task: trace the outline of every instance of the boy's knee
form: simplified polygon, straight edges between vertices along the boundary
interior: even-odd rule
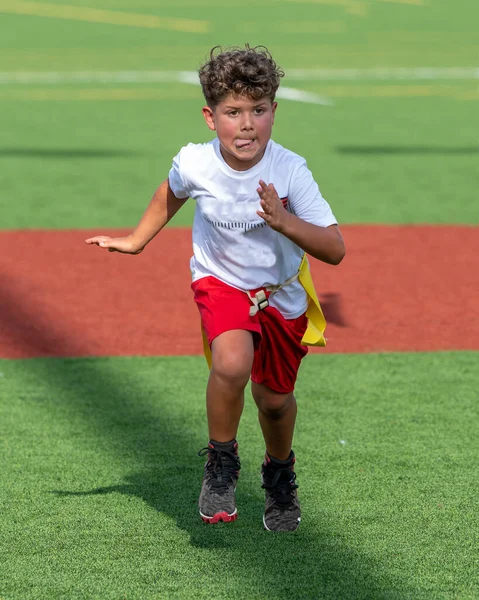
[[[295,401],[293,393],[283,394],[277,393],[263,386],[253,385],[252,390],[253,396],[258,408],[261,413],[270,418],[281,418],[285,412],[289,410]]]
[[[249,380],[251,367],[247,362],[231,355],[222,355],[215,357],[217,360],[213,360],[212,371],[218,377],[229,380],[233,383],[245,387]]]
[[[212,370],[214,374],[224,379],[227,379],[238,385],[246,386],[250,377],[254,352],[251,334],[248,332],[240,332],[247,335],[226,336],[222,339],[214,340],[212,347]]]

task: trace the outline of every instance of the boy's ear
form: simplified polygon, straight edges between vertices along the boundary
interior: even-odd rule
[[[215,131],[216,129],[214,114],[213,110],[208,106],[204,106],[202,109],[202,112],[207,125],[211,130]]]
[[[274,125],[274,121],[276,109],[278,104],[277,102],[273,102],[272,105],[272,121]]]

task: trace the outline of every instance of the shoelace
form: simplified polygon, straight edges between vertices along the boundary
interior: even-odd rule
[[[280,468],[282,469],[277,469],[273,478],[271,484],[265,483],[261,487],[271,492],[275,503],[283,507],[285,507],[291,503],[293,499],[293,491],[299,487],[295,483],[296,477],[296,473],[289,468]]]
[[[240,459],[235,453],[225,450],[218,450],[214,448],[206,447],[197,452],[199,456],[204,456],[208,454],[208,460],[206,464],[206,471],[210,477],[210,485],[218,492],[223,493],[227,491],[231,483],[235,482],[238,476],[238,472],[240,468]]]

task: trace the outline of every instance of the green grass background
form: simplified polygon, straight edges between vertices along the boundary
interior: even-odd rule
[[[203,461],[195,454],[207,442],[203,398],[207,372],[202,357],[0,360],[0,444],[2,460],[2,492],[0,496],[0,597],[5,600],[203,598],[369,600],[478,599],[477,412],[478,352],[435,354],[311,355],[303,362],[297,390],[300,408],[295,446],[304,520],[296,535],[265,534],[261,524],[263,498],[258,473],[264,447],[250,397],[239,432],[243,467],[238,493],[240,520],[229,526],[207,527],[199,520],[196,507]],[[0,2],[0,73],[197,69],[213,44],[266,44],[287,73],[283,85],[327,96],[335,105],[321,106],[280,100],[273,138],[305,157],[341,223],[438,223],[477,224],[478,80],[372,80],[350,81],[288,80],[288,70],[306,68],[478,67],[477,27],[479,4],[470,0],[405,3],[374,0],[254,1],[233,5],[216,0],[158,1],[77,0],[62,4],[209,21],[210,33],[194,34],[11,14],[12,2]],[[199,87],[181,84],[11,84],[0,78],[0,229],[133,227],[158,184],[166,177],[174,155],[184,143],[211,139],[200,112],[203,103]],[[172,224],[190,225],[193,206],[186,206]]]
[[[239,434],[243,467],[238,487],[239,521],[208,528],[197,517],[196,506],[202,460],[195,455],[206,439],[203,405],[206,370],[202,358],[33,359],[29,361],[0,361],[0,388],[10,401],[1,407],[2,482],[5,494],[1,502],[2,590],[4,598],[255,598],[262,599],[299,598],[477,598],[478,503],[477,498],[477,354],[471,353],[311,356],[303,365],[297,393],[300,408],[296,444],[304,521],[296,535],[277,535],[262,531],[263,498],[258,477],[263,448],[252,400],[249,396]]]

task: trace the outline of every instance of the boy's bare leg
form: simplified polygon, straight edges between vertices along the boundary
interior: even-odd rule
[[[212,342],[212,364],[207,389],[207,415],[210,441],[207,448],[200,453],[207,453],[208,457],[205,467],[199,502],[199,511],[202,519],[209,523],[236,521],[237,515],[235,496],[235,490],[239,475],[240,465],[236,435],[244,404],[244,389],[249,380],[252,366],[254,351],[252,334],[244,330],[231,330],[220,335]]]
[[[266,386],[252,382],[251,390],[258,409],[258,414],[259,420],[265,441],[268,454],[279,460],[287,460],[290,456],[297,411],[296,401],[293,392],[286,394],[282,394],[275,392]]]
[[[212,367],[208,381],[206,398],[208,426],[210,439],[219,442],[227,442],[236,438],[238,427],[244,404],[244,390],[250,377],[254,353],[253,337],[251,332],[244,330],[231,330],[220,335],[213,340],[211,348],[212,352]]]

